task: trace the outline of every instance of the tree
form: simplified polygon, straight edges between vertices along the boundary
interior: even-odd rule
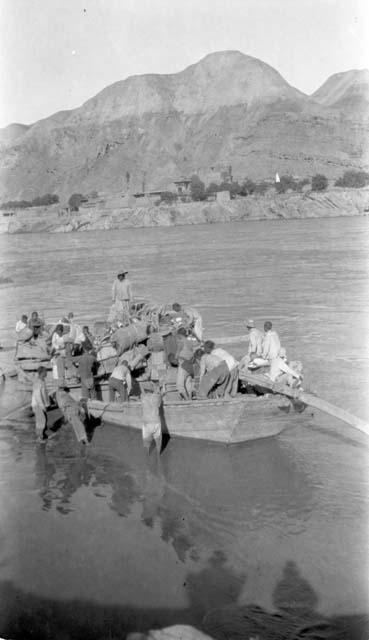
[[[172,204],[173,202],[177,200],[177,195],[174,193],[170,191],[165,191],[161,193],[161,202],[163,202],[167,204]]]
[[[58,195],[54,194],[47,193],[46,195],[36,197],[33,201],[32,200],[31,206],[47,206],[58,203],[59,199]]]
[[[312,184],[312,190],[315,191],[323,191],[327,189],[328,184],[328,180],[326,176],[322,174],[317,174],[312,177],[311,186]]]
[[[206,199],[205,186],[205,185],[195,173],[191,178],[191,181],[190,188],[192,200],[197,201],[201,201]]]
[[[24,200],[16,201],[10,201],[3,203],[0,207],[2,209],[10,208],[19,209],[35,207],[42,206],[48,206],[59,202],[59,198],[57,194],[48,194],[50,193],[41,196],[37,196],[31,201]]]
[[[73,193],[70,197],[68,201],[69,208],[73,211],[78,211],[80,205],[83,200],[83,195],[78,193]]]
[[[308,185],[309,183],[310,185],[310,180],[307,178],[306,178],[299,180],[296,184],[296,190],[300,192],[302,191],[303,187]]]
[[[335,186],[353,188],[361,188],[367,186],[369,183],[369,173],[363,171],[359,171],[351,170],[345,172],[342,177],[336,180]]]
[[[275,187],[278,193],[284,193],[289,189],[294,190],[294,192],[297,188],[297,183],[294,178],[290,175],[282,175],[280,178],[280,182],[275,184]]]
[[[240,188],[240,195],[246,196],[251,194],[255,192],[256,186],[255,182],[249,178],[246,178],[242,184]]]
[[[239,184],[237,183],[239,182],[231,182],[223,181],[219,186],[218,191],[229,191],[230,195],[230,197],[233,197],[239,193],[241,189]]]
[[[209,195],[213,194],[221,190],[219,185],[217,183],[213,182],[211,182],[206,189],[206,194]]]

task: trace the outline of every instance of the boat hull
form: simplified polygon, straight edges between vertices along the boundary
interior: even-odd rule
[[[172,437],[180,437],[219,442],[227,444],[238,443],[277,435],[290,426],[294,424],[297,416],[289,403],[284,398],[276,396],[265,396],[261,397],[243,396],[238,398],[227,400],[195,400],[190,402],[170,401],[164,403],[161,417],[162,431]],[[95,418],[100,418],[103,422],[125,428],[129,428],[142,431],[142,415],[141,402],[131,400],[124,403],[113,402],[108,404],[97,400],[88,400],[87,404],[89,413]]]

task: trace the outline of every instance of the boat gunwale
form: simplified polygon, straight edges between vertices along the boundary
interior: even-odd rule
[[[242,405],[253,404],[259,402],[267,401],[269,404],[273,399],[276,401],[283,397],[276,394],[267,394],[259,396],[254,396],[250,394],[245,394],[243,397],[210,399],[209,398],[201,399],[196,399],[187,401],[181,400],[166,400],[165,398],[163,403],[164,407],[179,407],[185,409],[200,408],[204,407],[219,406]],[[126,408],[131,408],[142,405],[139,397],[137,400],[123,402],[109,401],[105,401],[94,399],[88,399],[87,401],[88,405],[98,408],[97,404],[102,405],[106,408],[110,405],[112,410],[115,411]]]

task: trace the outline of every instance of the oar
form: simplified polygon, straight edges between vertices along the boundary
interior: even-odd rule
[[[318,409],[328,414],[333,416],[359,430],[369,435],[369,425],[360,418],[334,405],[323,399],[301,390],[297,398],[308,405]]]
[[[224,336],[212,338],[213,341],[217,344],[230,344],[249,341],[249,335],[247,334],[241,334],[243,335],[229,336],[231,337]]]
[[[286,396],[292,399],[300,401],[307,405],[318,409],[337,418],[355,428],[369,435],[369,426],[365,421],[342,409],[310,393],[270,380],[264,374],[258,374],[243,370],[240,374],[240,379],[245,381],[252,385],[266,388],[274,393],[278,393]]]
[[[31,406],[29,401],[21,405],[15,409],[14,409],[4,416],[1,416],[0,420],[3,422],[13,417],[22,411]]]

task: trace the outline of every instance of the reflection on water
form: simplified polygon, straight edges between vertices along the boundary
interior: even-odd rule
[[[360,614],[367,609],[369,561],[367,551],[368,446],[365,437],[322,416],[286,432],[279,438],[230,447],[171,439],[162,456],[160,466],[146,459],[139,434],[110,426],[97,427],[89,448],[81,450],[71,429],[64,426],[47,446],[36,446],[32,420],[27,413],[8,417],[0,423],[0,495],[1,537],[0,636],[18,639],[30,633],[39,638],[121,638],[124,631],[184,622],[200,626],[215,638],[224,639],[232,622],[232,637],[266,636],[271,626],[282,640],[288,624],[289,638],[355,638],[353,626],[363,629]],[[367,389],[368,236],[366,219],[345,219],[124,231],[115,233],[0,238],[3,250],[0,262],[12,271],[12,287],[0,286],[0,341],[10,338],[16,315],[38,306],[50,319],[72,309],[83,323],[106,315],[112,278],[123,264],[131,269],[136,291],[152,299],[188,301],[200,308],[208,335],[243,334],[245,317],[254,317],[258,324],[271,316],[292,357],[299,355],[306,363],[307,379],[324,397],[363,417],[368,416]],[[0,415],[4,417],[14,409],[14,397],[0,394]],[[234,345],[235,356],[245,347]]]
[[[65,516],[78,507],[73,505],[73,496],[82,486],[89,487],[94,496],[107,501],[110,508],[116,515],[127,518],[138,504],[141,523],[160,532],[161,539],[172,546],[181,562],[185,562],[187,554],[193,559],[197,559],[202,550],[210,545],[220,545],[229,537],[239,532],[256,531],[271,522],[275,528],[296,533],[296,517],[299,521],[298,528],[302,529],[312,509],[313,486],[308,477],[285,452],[277,440],[255,442],[250,445],[227,448],[212,444],[182,440],[171,441],[158,464],[154,455],[148,461],[144,455],[140,436],[106,426],[96,430],[91,448],[82,452],[77,448],[71,431],[64,430],[48,446],[37,447],[35,454],[35,484],[44,510],[55,509]],[[298,500],[291,499],[290,491],[291,481]]]

